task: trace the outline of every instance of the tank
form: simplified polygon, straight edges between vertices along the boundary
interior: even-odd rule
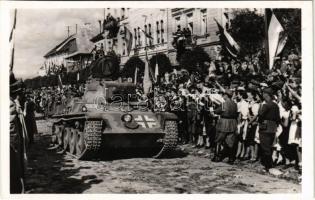
[[[64,152],[68,152],[78,159],[83,160],[88,160],[100,157],[102,153],[111,152],[119,149],[136,150],[149,150],[154,158],[158,158],[165,157],[176,148],[178,137],[178,130],[177,117],[175,114],[166,112],[154,112],[148,107],[148,103],[144,101],[138,101],[136,97],[136,85],[132,83],[123,83],[110,79],[113,77],[117,77],[119,72],[119,65],[111,56],[105,56],[92,63],[90,67],[90,76],[85,85],[85,91],[83,96],[71,99],[65,107],[57,109],[52,116],[53,122],[52,130],[53,136],[53,142],[63,149]]]

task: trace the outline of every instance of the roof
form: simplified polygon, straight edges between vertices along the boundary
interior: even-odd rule
[[[60,43],[47,53],[43,56],[46,58],[56,53],[66,44],[73,39],[74,39],[74,35],[75,34],[71,35],[64,40]]]
[[[76,57],[79,56],[89,56],[93,54],[89,53],[83,52],[76,51],[78,52],[75,52],[71,54],[70,54],[64,58],[66,59],[73,58],[75,60]]]
[[[71,35],[68,37],[66,39],[56,46],[51,50],[44,56],[46,58],[55,54],[61,51],[67,44],[73,40],[75,40],[76,44],[76,48],[74,53],[73,51],[71,55],[72,55],[80,53],[83,54],[90,54],[92,49],[93,49],[93,44],[90,40],[90,39],[92,35],[91,30],[87,27],[83,27],[75,34]]]

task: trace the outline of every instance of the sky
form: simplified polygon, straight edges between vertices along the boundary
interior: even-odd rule
[[[96,33],[98,30],[98,20],[103,19],[103,8],[97,9],[18,9],[17,14],[17,21],[15,33],[15,53],[14,68],[13,70],[16,77],[24,79],[38,76],[38,71],[44,61],[44,55],[67,37],[67,26],[70,26],[70,34],[75,33],[75,24],[82,25],[85,23],[91,23],[92,28]],[[13,13],[12,15],[12,22],[13,20]]]

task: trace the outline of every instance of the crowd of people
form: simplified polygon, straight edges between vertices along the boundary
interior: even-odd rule
[[[263,70],[256,59],[239,61],[235,60],[223,61],[216,61],[209,64],[209,74],[204,75],[197,72],[190,72],[183,70],[166,73],[154,87],[154,111],[166,111],[175,113],[179,119],[179,134],[180,142],[185,144],[189,143],[198,148],[203,147],[213,149],[214,153],[212,161],[219,162],[229,156],[228,163],[233,164],[236,159],[255,162],[260,159],[266,171],[277,165],[294,165],[297,170],[301,171],[301,154],[302,148],[301,137],[301,61],[297,55],[291,52],[291,54],[276,61],[274,67],[270,70]]]
[[[154,83],[152,91],[148,94],[143,94],[143,85],[138,85],[137,93],[139,100],[145,99],[150,102],[150,109],[155,112],[172,112],[178,116],[179,144],[191,144],[195,148],[204,148],[212,150],[213,155],[210,159],[214,162],[223,162],[226,157],[229,164],[233,164],[235,160],[255,162],[260,160],[266,172],[278,165],[293,165],[301,173],[301,154],[302,150],[301,117],[301,59],[292,51],[291,54],[275,61],[274,67],[270,70],[264,70],[257,59],[231,60],[226,61],[218,60],[207,63],[208,69],[206,74],[195,71],[190,72],[184,69],[179,69],[160,75],[158,81]],[[10,110],[11,162],[12,166],[23,166],[15,170],[21,173],[11,174],[11,193],[19,193],[23,185],[24,163],[27,158],[27,147],[33,143],[36,132],[35,112],[43,113],[46,118],[60,105],[65,105],[75,97],[81,97],[85,91],[84,84],[80,84],[45,87],[37,89],[23,88],[22,83],[14,78],[11,72],[10,79],[10,93],[11,101]],[[132,78],[124,78],[119,80],[133,82]]]

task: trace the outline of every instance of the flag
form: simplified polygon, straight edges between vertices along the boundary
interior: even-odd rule
[[[153,37],[144,31],[140,28],[140,30],[144,33],[145,37],[146,37],[153,40]]]
[[[155,76],[155,80],[156,82],[159,74],[159,72],[158,63],[156,63],[155,67],[155,71],[154,78]]]
[[[269,70],[270,69],[272,68],[274,64],[274,60],[278,53],[280,53],[284,47],[287,39],[283,32],[284,30],[281,24],[271,9],[266,9],[265,11],[266,35],[266,40],[267,44],[266,45],[268,54],[267,54],[269,66]],[[282,36],[283,38],[279,37]]]
[[[152,84],[149,73],[149,69],[148,58],[147,53],[146,51],[145,64],[145,69],[144,73],[143,84],[144,94],[148,94],[152,88]]]
[[[61,77],[62,76],[58,75],[58,84],[60,88],[60,90],[63,90],[63,86]]]
[[[224,12],[223,14],[222,21],[222,25],[224,28],[228,27],[229,29],[230,25],[230,21],[228,13]]]
[[[10,35],[9,40],[10,43],[11,41],[14,37],[14,33],[16,26],[16,21],[17,9],[15,9],[14,14],[14,19],[13,24]]]
[[[14,14],[14,19],[10,35],[9,40],[9,41],[11,45],[11,57],[10,64],[9,68],[10,66],[10,71],[14,70],[13,69],[14,63],[15,45],[15,33],[16,23],[17,13],[17,9],[15,9]]]
[[[208,71],[210,73],[208,75],[210,76],[216,69],[216,67],[214,63],[214,62],[211,61]]]
[[[215,22],[216,22],[219,29],[220,34],[221,38],[219,38],[223,41],[221,41],[226,50],[230,53],[231,56],[236,57],[238,56],[236,55],[240,52],[240,48],[239,46],[230,34],[226,31],[225,27],[223,27],[214,17]]]
[[[287,41],[288,37],[286,34],[285,35],[283,31],[280,35],[280,37],[277,49],[276,56],[278,56],[282,51]]]
[[[130,30],[125,26],[125,39],[127,46],[127,55],[129,56],[131,51],[133,40],[132,34]]]
[[[134,77],[134,84],[137,84],[137,77],[138,71],[138,67],[136,67]]]

